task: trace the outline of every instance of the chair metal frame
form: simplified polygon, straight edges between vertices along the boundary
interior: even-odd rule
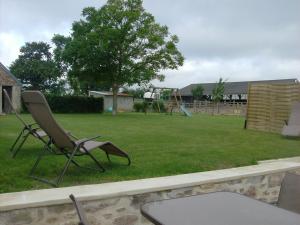
[[[89,142],[101,136],[92,137],[92,138],[79,139],[73,135],[69,132],[67,132],[58,125],[44,96],[40,92],[36,91],[25,91],[22,95],[25,104],[35,120],[43,129],[47,133],[50,138],[48,143],[45,143],[44,148],[40,152],[29,174],[30,177],[34,179],[51,185],[57,187],[61,182],[65,174],[71,163],[78,167],[95,171],[104,172],[105,170],[99,161],[92,155],[90,151],[97,148],[101,148],[106,154],[108,161],[111,161],[109,155],[109,154],[113,154],[122,157],[127,158],[128,162],[128,166],[132,163],[127,153],[123,151],[114,145],[110,142],[96,142],[96,146],[90,147],[88,150],[85,146],[85,143]],[[67,158],[63,168],[56,179],[51,181],[37,176],[36,173],[37,168],[41,161],[43,157],[47,155],[47,154],[62,155]],[[74,158],[80,156],[89,156],[95,164],[97,168],[85,167],[81,166]],[[49,128],[49,124],[39,118],[40,114],[35,110],[33,110],[30,108],[36,104],[42,105],[44,112],[48,117],[53,124],[52,128]],[[64,142],[61,146],[55,143],[57,140],[54,139],[55,134],[56,138],[61,137],[65,138]],[[38,98],[39,102],[35,104],[33,98]],[[58,129],[60,132],[59,137],[55,133]],[[52,132],[51,129],[57,130]],[[112,147],[115,150],[111,150]]]
[[[20,122],[22,123],[24,127],[23,127],[21,131],[17,137],[15,141],[10,148],[10,152],[12,153],[12,157],[15,158],[18,153],[19,152],[29,136],[30,135],[31,135],[36,138],[43,142],[45,144],[49,145],[49,141],[44,140],[42,136],[39,135],[37,131],[42,129],[36,125],[38,124],[36,123],[27,124],[21,117],[18,113],[16,109],[15,109],[7,92],[4,88],[3,91],[4,95],[10,106],[12,111]]]
[[[105,169],[101,164],[88,150],[84,148],[84,143],[93,140],[101,136],[97,136],[92,138],[87,139],[83,139],[80,143],[75,144],[75,142],[72,143],[74,143],[74,147],[72,151],[68,151],[67,149],[56,149],[52,148],[49,144],[45,144],[44,148],[42,149],[29,174],[30,177],[34,179],[51,185],[55,187],[58,187],[71,163],[77,167],[85,169],[92,170],[100,172],[105,172]],[[54,182],[34,175],[39,164],[43,157],[50,154],[59,155],[64,155],[67,159],[67,160],[64,165],[64,166],[59,175]],[[74,158],[77,156],[85,156],[88,155],[95,163],[98,168],[85,167],[80,165]],[[84,149],[84,153],[80,152],[80,149]]]
[[[77,200],[73,194],[72,194],[69,196],[72,201],[74,206],[75,206],[76,211],[80,221],[79,221],[78,225],[90,225],[90,224],[87,219],[82,204]]]

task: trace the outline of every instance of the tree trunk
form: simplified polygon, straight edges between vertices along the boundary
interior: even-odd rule
[[[117,84],[113,84],[112,91],[113,89],[113,105],[112,114],[114,117],[117,113],[117,98],[118,90],[118,86]]]

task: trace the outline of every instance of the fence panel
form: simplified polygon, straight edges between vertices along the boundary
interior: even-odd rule
[[[289,118],[291,107],[293,102],[300,101],[300,84],[253,84],[249,86],[248,96],[247,119],[247,128],[252,129],[271,132],[280,133],[285,121]]]

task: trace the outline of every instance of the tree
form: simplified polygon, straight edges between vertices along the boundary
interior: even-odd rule
[[[147,90],[141,87],[135,89],[133,88],[123,87],[123,89],[122,93],[128,94],[133,96],[133,98],[142,99],[144,95],[144,94],[146,91]]]
[[[224,82],[223,78],[220,78],[218,82],[216,84],[212,92],[212,99],[217,105],[217,111],[219,114],[219,103],[222,99],[223,100],[224,93],[225,89],[225,80]]]
[[[153,16],[145,11],[142,5],[142,0],[109,0],[106,4],[98,9],[92,7],[84,8],[82,13],[83,19],[73,23],[71,37],[71,41],[66,44],[63,56],[64,60],[69,63],[70,67],[69,75],[78,77],[79,80],[85,80],[95,82],[101,82],[110,86],[113,92],[113,116],[117,111],[117,94],[118,90],[121,86],[147,83],[153,79],[163,80],[165,76],[159,73],[166,69],[176,69],[183,64],[184,58],[177,48],[178,37],[170,34],[167,27],[156,23]]]
[[[172,96],[171,98],[172,94],[172,90],[170,89],[166,89],[168,90],[163,90],[161,94],[161,98],[164,100],[171,100]]]
[[[55,34],[52,39],[52,43],[56,46],[55,47],[53,51],[54,56],[54,60],[58,67],[62,72],[64,77],[66,77],[67,80],[71,90],[72,90],[73,94],[78,95],[87,95],[89,90],[102,91],[109,91],[110,87],[109,85],[100,83],[96,83],[95,81],[81,80],[80,80],[75,76],[71,74],[68,74],[69,70],[70,70],[70,66],[63,58],[63,53],[67,44],[72,40],[70,39],[72,38],[63,36],[64,35]]]
[[[204,89],[202,85],[197,85],[196,87],[191,90],[193,97],[195,100],[201,100],[203,97],[203,93]]]
[[[20,54],[10,67],[11,72],[17,76],[21,81],[25,89],[30,89],[39,90],[50,93],[58,94],[63,91],[64,82],[61,78],[61,72],[52,57],[50,50],[51,49],[50,45],[44,42],[32,42],[30,43],[24,43],[26,44],[20,48]]]

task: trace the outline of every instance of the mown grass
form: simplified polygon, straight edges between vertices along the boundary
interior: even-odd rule
[[[195,115],[191,118],[178,115],[169,116],[162,114],[153,114],[123,113],[116,117],[106,114],[60,114],[54,115],[65,129],[82,138],[94,136],[98,134],[103,135],[99,140],[109,140],[129,153],[133,164],[129,167],[125,166],[126,161],[115,157],[112,164],[108,163],[102,151],[95,151],[95,155],[103,164],[107,170],[104,174],[81,169],[71,166],[64,178],[61,186],[67,186],[154,177],[203,171],[248,165],[254,164],[259,160],[273,159],[300,155],[300,144],[299,140],[286,139],[277,134],[246,130],[242,129],[244,120],[242,117]],[[0,116],[0,193],[34,189],[49,188],[49,186],[29,178],[28,174],[42,146],[40,141],[30,138],[16,158],[12,159],[9,149],[22,126],[14,116]],[[65,161],[64,157],[54,156],[48,156],[43,160],[38,174],[52,179],[61,169]],[[80,158],[81,163],[88,165],[94,164],[88,157]],[[28,121],[32,120],[29,115],[22,115]]]

